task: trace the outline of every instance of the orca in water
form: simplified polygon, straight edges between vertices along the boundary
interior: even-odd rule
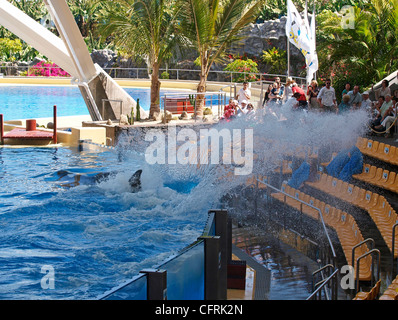
[[[90,176],[78,174],[74,174],[65,170],[61,170],[56,172],[58,179],[56,180],[62,182],[59,184],[63,187],[73,187],[77,186],[81,184],[88,185],[98,183],[107,179],[111,176],[117,174],[115,173],[107,172],[103,173],[99,173],[93,176]],[[141,178],[142,170],[140,169],[135,172],[129,179],[129,184],[131,188],[131,192],[133,193],[137,192],[141,190]]]

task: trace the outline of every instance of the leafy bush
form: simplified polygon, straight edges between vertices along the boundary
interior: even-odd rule
[[[20,40],[18,39],[12,40],[8,38],[0,38],[0,59],[2,60],[15,61],[16,59],[14,55],[22,50],[22,44]]]
[[[166,71],[165,71],[161,73],[160,78],[163,79],[169,79],[170,77],[169,73]]]
[[[252,73],[259,73],[258,68],[258,64],[251,59],[241,60],[243,59],[235,59],[234,61],[228,64],[226,68],[224,68],[224,71],[237,72],[233,74],[233,81],[236,82],[241,82],[245,81],[252,82],[257,80],[257,76]]]
[[[67,77],[71,76],[69,74],[54,63],[50,63],[50,62],[46,63],[45,61],[42,61],[31,67],[27,73],[27,76],[34,76],[55,77]]]
[[[263,51],[262,60],[270,67],[269,72],[272,73],[279,74],[283,74],[286,72],[287,66],[287,54],[285,50],[278,49],[274,47],[267,51]]]

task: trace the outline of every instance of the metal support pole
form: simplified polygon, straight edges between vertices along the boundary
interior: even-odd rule
[[[215,235],[220,237],[220,260],[219,273],[220,271],[219,278],[219,299],[223,300],[227,300],[227,267],[229,259],[228,258],[228,247],[229,247],[228,243],[229,239],[228,218],[228,214],[226,210],[210,210],[209,213],[214,211],[215,215]]]
[[[220,246],[220,236],[202,236],[198,238],[204,240],[205,260],[204,258],[205,278],[205,300],[220,300],[220,294],[219,289],[221,257]]]
[[[3,145],[4,143],[4,118],[3,114],[0,114],[0,144]]]
[[[166,124],[166,95],[164,95],[164,105],[163,107],[164,111],[163,120],[163,124]]]
[[[145,269],[139,272],[147,274],[147,300],[167,300],[167,270],[151,269]]]
[[[57,107],[55,104],[53,107],[53,143],[56,144],[57,144]]]
[[[391,274],[393,275],[394,270],[394,266],[395,248],[396,230],[398,227],[398,223],[397,223],[393,225],[392,232],[392,263]],[[397,256],[397,274],[398,272],[398,254]]]

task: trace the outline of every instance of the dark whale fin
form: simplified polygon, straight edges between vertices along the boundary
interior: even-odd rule
[[[131,187],[131,192],[137,192],[141,190],[141,178],[142,170],[140,169],[135,172],[129,180],[129,183]]]

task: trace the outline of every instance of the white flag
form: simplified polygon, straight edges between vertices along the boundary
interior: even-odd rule
[[[318,69],[318,57],[316,51],[316,30],[315,21],[316,23],[315,16],[315,10],[313,10],[313,14],[311,20],[310,30],[311,34],[311,51],[312,55],[311,56],[312,60],[308,65],[307,63],[308,68],[307,73],[307,83],[310,83],[313,78],[315,73]],[[307,20],[308,22],[308,17]]]
[[[310,28],[307,15],[303,20],[299,13],[294,5],[291,0],[287,0],[287,11],[286,34],[290,42],[298,48],[304,56],[308,70],[307,77],[307,82],[310,82],[312,80],[313,74],[318,68],[318,63],[315,51],[315,21],[312,21]],[[312,27],[314,28],[313,33],[312,32]]]

